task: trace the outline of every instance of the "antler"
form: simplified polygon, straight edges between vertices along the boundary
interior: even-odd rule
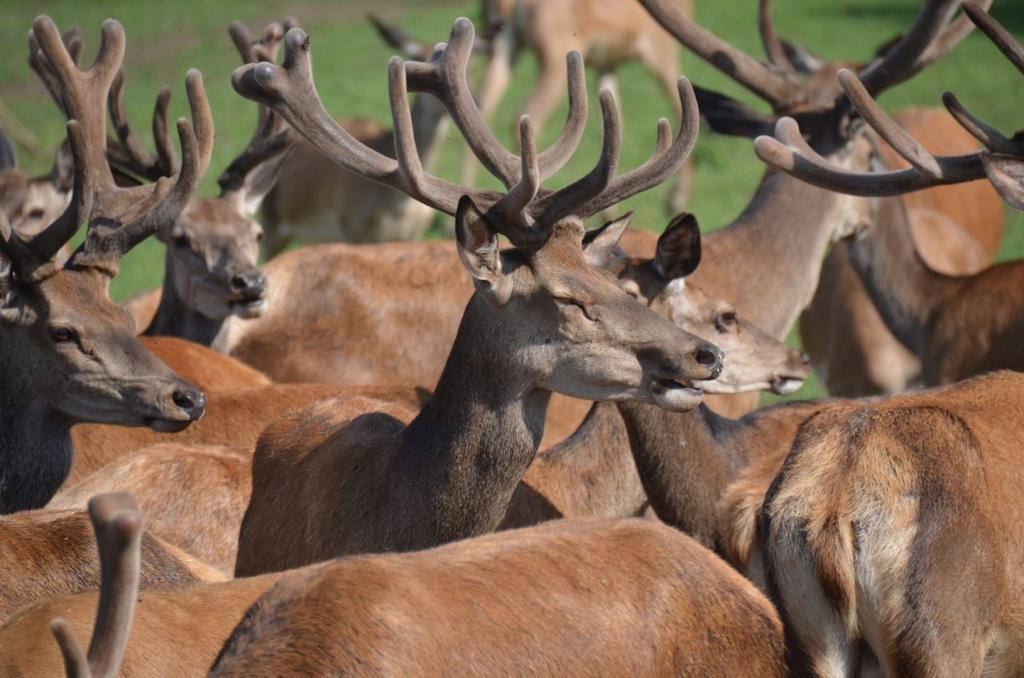
[[[7,257],[21,279],[31,280],[49,270],[46,265],[52,262],[65,244],[71,239],[91,212],[94,193],[93,175],[90,168],[84,131],[76,120],[67,122],[67,134],[74,161],[74,180],[71,202],[59,218],[30,239],[24,239],[14,231],[6,217],[0,209],[0,249]]]
[[[776,63],[775,47],[765,40],[766,51],[772,63],[767,64],[751,57],[698,25],[685,15],[673,0],[639,0],[655,20],[684,46],[777,109],[787,108],[799,102],[804,96],[802,85],[791,69]],[[765,39],[765,25],[772,26],[764,17],[765,11],[770,11],[770,3],[762,3],[759,9],[762,39]],[[788,64],[783,53],[782,61]]]
[[[101,568],[100,594],[94,630],[87,655],[83,650],[69,624],[59,617],[51,622],[51,630],[62,652],[67,676],[78,678],[113,678],[117,673],[123,658],[131,625],[138,588],[141,554],[141,522],[135,497],[126,493],[114,493],[92,497],[88,507],[96,538]]]
[[[284,120],[265,105],[259,105],[256,129],[247,147],[230,163],[217,179],[222,195],[242,189],[248,176],[265,162],[288,151],[293,145],[295,140]],[[271,22],[265,28],[263,34],[258,40],[254,40],[248,28],[238,20],[229,25],[229,34],[245,65],[262,61],[275,61],[280,44],[286,31],[298,25],[296,18],[288,17],[283,23]]]
[[[308,36],[299,29],[292,29],[285,37],[286,59],[281,67],[268,63],[244,66],[233,73],[233,85],[240,94],[274,109],[335,163],[367,178],[392,187],[440,211],[455,215],[461,195],[468,195],[487,212],[495,226],[518,246],[534,246],[544,241],[556,221],[570,214],[584,218],[665,180],[685,161],[697,137],[697,107],[689,82],[681,78],[679,88],[684,113],[682,132],[673,143],[667,121],[659,121],[657,149],[651,159],[638,169],[612,180],[618,159],[619,127],[614,99],[609,92],[600,95],[605,142],[598,164],[590,174],[555,193],[541,187],[541,183],[565,164],[577,146],[585,126],[586,96],[581,57],[575,53],[568,55],[570,113],[563,131],[550,149],[537,154],[532,126],[528,118],[520,123],[521,156],[504,149],[487,126],[470,93],[466,73],[475,35],[470,21],[461,17],[454,23],[449,44],[440,45],[432,62],[404,62],[396,56],[389,62],[388,77],[396,153],[394,160],[358,142],[324,110],[312,78]],[[506,194],[459,186],[424,172],[416,151],[407,91],[427,92],[441,100],[477,157],[508,189]]]
[[[699,26],[686,16],[672,0],[639,0],[651,15],[683,45],[767,102],[777,111],[790,110],[811,100],[810,93],[785,54],[785,50],[774,29],[771,0],[760,0],[758,12],[759,31],[769,63],[754,59]],[[875,95],[892,86],[909,78],[950,51],[954,45],[971,31],[971,24],[962,18],[950,23],[957,8],[957,0],[926,0],[911,28],[879,57],[860,71],[867,90]],[[841,96],[835,105],[841,107],[844,103]],[[986,8],[992,0],[983,0]]]
[[[910,164],[912,168],[882,173],[851,172],[835,166],[815,152],[802,137],[798,125],[793,119],[784,117],[776,124],[775,137],[759,136],[754,143],[755,153],[764,162],[777,170],[785,172],[814,185],[839,192],[863,196],[893,196],[937,185],[962,182],[985,177],[979,154],[934,157],[892,120],[873,100],[865,87],[852,72],[844,69],[839,74],[840,84],[858,112],[898,154]]]
[[[119,258],[139,242],[153,233],[163,224],[174,220],[191,198],[209,161],[213,140],[213,123],[199,71],[190,70],[186,78],[186,89],[195,126],[182,118],[177,125],[183,151],[181,168],[174,177],[160,179],[154,184],[124,188],[117,186],[106,160],[106,130],[105,103],[122,64],[125,46],[124,30],[118,21],[106,20],[101,29],[101,45],[95,61],[87,71],[81,71],[61,40],[55,24],[47,17],[41,16],[33,23],[33,31],[40,48],[38,57],[59,89],[66,113],[75,117],[81,127],[85,146],[82,167],[95,183],[96,191],[87,238],[69,261],[69,265],[96,267],[115,275]]]
[[[131,130],[123,103],[124,75],[122,67],[112,82],[108,99],[108,107],[111,121],[117,136],[117,143],[112,140],[108,144],[108,159],[120,170],[132,172],[149,181],[155,181],[161,177],[172,176],[178,171],[178,161],[174,153],[168,130],[167,115],[171,93],[169,88],[163,87],[158,94],[152,118],[152,133],[156,150],[155,156],[147,150]]]

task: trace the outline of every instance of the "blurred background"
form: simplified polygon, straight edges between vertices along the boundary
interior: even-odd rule
[[[35,15],[48,13],[62,30],[76,24],[83,28],[86,44],[82,62],[91,63],[103,19],[114,16],[124,24],[128,40],[125,64],[127,110],[137,132],[146,140],[156,93],[163,84],[172,86],[172,115],[185,115],[184,75],[190,67],[202,70],[216,125],[214,155],[201,192],[215,195],[217,173],[246,145],[255,123],[255,106],[235,94],[228,79],[240,61],[225,29],[236,18],[258,32],[269,21],[295,15],[312,39],[316,84],[326,107],[336,118],[371,117],[390,125],[385,73],[386,61],[393,52],[370,27],[365,16],[371,11],[429,43],[444,41],[456,16],[479,17],[479,0],[374,0],[221,2],[106,0],[102,1],[5,3],[0,35],[9,53],[0,63],[0,98],[13,116],[33,131],[39,142],[34,156],[19,147],[19,165],[32,173],[46,173],[64,133],[64,120],[26,63],[26,38]],[[912,105],[941,107],[940,93],[952,89],[968,109],[1008,133],[1015,130],[1021,114],[1020,76],[988,40],[974,33],[937,65],[881,97],[880,102],[889,111]],[[921,0],[781,0],[774,5],[779,34],[830,60],[866,61],[877,46],[911,24]],[[748,140],[719,136],[703,130],[694,153],[695,182],[687,209],[696,214],[705,233],[726,224],[745,207],[763,171]],[[653,148],[656,120],[673,112],[651,76],[637,63],[619,70],[624,136],[620,172],[644,161]],[[750,54],[760,56],[755,0],[695,0],[696,21]],[[160,284],[163,276],[163,245],[152,238],[127,256],[111,289],[117,300]],[[513,127],[537,72],[529,51],[514,71],[513,82],[495,117],[494,127],[499,139],[514,148]],[[723,75],[682,50],[683,72],[696,84],[723,92],[762,110],[764,106]],[[665,185],[618,207],[635,210],[634,226],[659,231],[667,224]],[[587,137],[570,164],[548,184],[554,186],[581,175],[593,164],[600,146],[600,121],[592,115]],[[1024,41],[1024,0],[995,0],[990,14]],[[1024,257],[1024,219],[1014,211],[1009,216],[999,260]],[[446,140],[434,174],[457,181],[463,145],[457,132]],[[793,398],[824,396],[819,383],[812,378]],[[557,134],[565,103],[544,129],[544,143]],[[427,237],[444,237],[446,216],[438,216]],[[497,184],[484,172],[479,173],[480,184]],[[588,75],[591,96],[597,97],[593,74]]]

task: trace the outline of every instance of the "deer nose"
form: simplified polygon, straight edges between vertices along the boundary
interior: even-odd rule
[[[230,283],[232,291],[244,300],[257,300],[262,298],[266,292],[266,275],[261,271],[256,271],[238,273],[232,276]]]
[[[172,393],[172,402],[187,415],[191,421],[195,421],[201,418],[205,411],[205,396],[203,392],[195,389],[180,388]]]
[[[705,344],[698,347],[693,355],[694,359],[698,365],[707,369],[710,374],[709,379],[716,379],[721,373],[723,368],[724,354],[720,349],[710,344]]]

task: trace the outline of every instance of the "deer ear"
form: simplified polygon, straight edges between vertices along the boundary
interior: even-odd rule
[[[494,306],[504,305],[508,300],[511,293],[511,280],[503,274],[498,233],[469,197],[464,195],[460,200],[455,219],[455,230],[459,256],[464,266],[473,278],[476,289]]]
[[[384,42],[393,48],[401,50],[408,58],[417,61],[429,61],[433,50],[431,46],[417,40],[395,25],[385,22],[371,12],[366,18],[374,27]]]
[[[16,282],[12,264],[6,255],[0,252],[0,321],[6,324],[19,325],[31,324],[32,314],[27,314],[16,291]]]
[[[17,159],[15,151],[11,142],[5,133],[0,128],[0,171],[17,169]]]
[[[266,160],[248,174],[240,191],[237,192],[239,203],[239,210],[246,215],[254,215],[257,211],[264,198],[274,186],[286,161],[290,155],[290,151],[285,151]]]
[[[663,233],[658,239],[654,264],[655,269],[662,278],[671,280],[688,276],[698,267],[701,259],[701,239],[698,221],[693,214],[684,212],[674,218]]]
[[[585,258],[588,263],[597,267],[605,267],[611,263],[619,252],[617,245],[625,230],[630,224],[634,213],[630,211],[623,216],[585,234],[583,241],[583,249]]]
[[[744,137],[753,139],[761,135],[774,135],[775,118],[755,111],[744,104],[718,92],[695,86],[693,87],[701,117],[714,132],[726,135]]]
[[[1018,210],[1024,210],[1024,161],[1012,156],[994,153],[982,153],[982,160],[988,179],[1006,203]]]

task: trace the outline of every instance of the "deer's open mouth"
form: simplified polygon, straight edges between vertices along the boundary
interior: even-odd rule
[[[699,405],[703,397],[703,391],[693,386],[689,380],[680,380],[652,377],[649,389],[655,404],[664,409],[672,411],[687,411]]]
[[[793,393],[802,387],[804,382],[804,378],[790,375],[776,375],[770,382],[770,389],[773,394],[780,395],[788,395]]]
[[[232,301],[230,304],[232,310],[235,314],[245,318],[253,318],[262,316],[267,308],[267,301],[265,297],[253,299]]]

